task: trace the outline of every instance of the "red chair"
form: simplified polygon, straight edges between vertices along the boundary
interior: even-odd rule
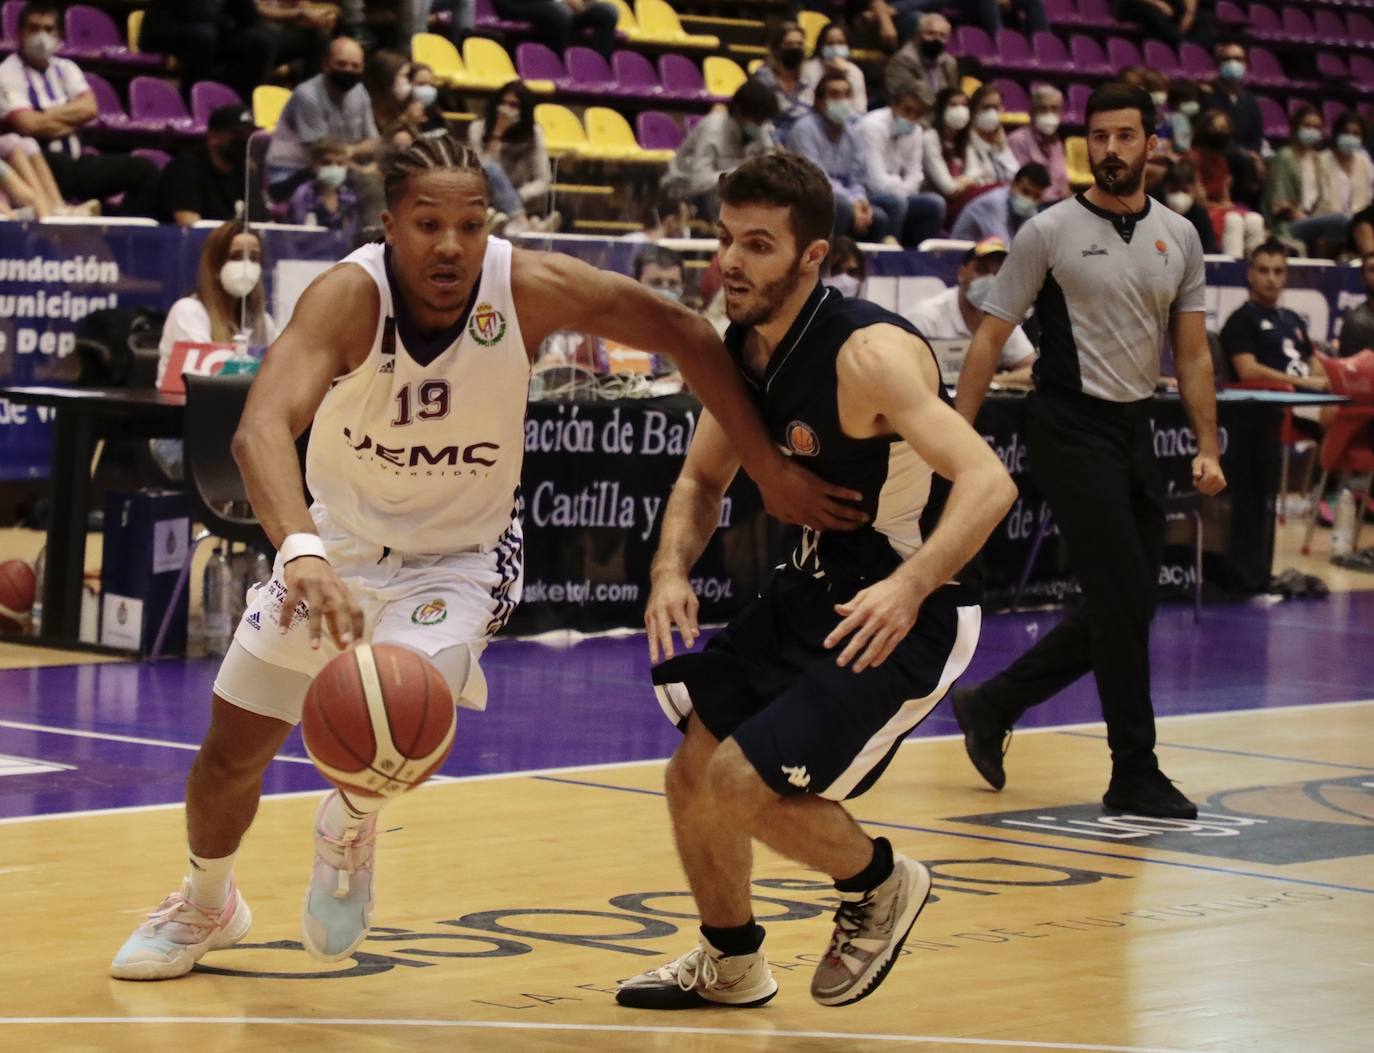
[[[1333,358],[1319,354],[1315,356],[1326,373],[1332,394],[1345,395],[1352,403],[1337,408],[1335,419],[1324,436],[1321,449],[1322,475],[1317,494],[1324,494],[1331,474],[1371,474],[1371,479],[1359,508],[1353,547],[1358,551],[1364,509],[1374,495],[1374,418],[1374,351],[1366,350],[1348,358]],[[1301,551],[1308,554],[1319,511],[1319,501],[1315,501],[1306,531]]]

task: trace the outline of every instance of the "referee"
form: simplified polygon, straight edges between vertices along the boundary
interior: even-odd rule
[[[1154,105],[1144,90],[1115,82],[1096,89],[1085,108],[1093,187],[1038,214],[1019,231],[987,302],[958,384],[956,408],[972,423],[983,398],[1003,343],[1033,305],[1041,325],[1042,339],[1027,410],[1027,442],[1032,475],[1050,505],[1086,602],[1011,666],[975,689],[954,693],[954,708],[971,761],[994,789],[1005,785],[1004,742],[1018,716],[1091,671],[1097,681],[1114,768],[1103,802],[1110,809],[1157,817],[1195,818],[1197,808],[1158,768],[1147,648],[1164,533],[1163,486],[1153,451],[1149,406],[1159,378],[1161,347],[1167,329],[1174,351],[1180,392],[1198,441],[1191,474],[1197,491],[1213,496],[1226,486],[1219,462],[1213,375],[1205,328],[1203,250],[1191,223],[1145,196],[1142,179],[1147,159],[1156,147]]]

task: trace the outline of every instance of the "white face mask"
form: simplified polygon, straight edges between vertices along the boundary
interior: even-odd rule
[[[1041,135],[1048,136],[1054,135],[1059,128],[1061,119],[1059,115],[1054,113],[1043,113],[1035,116],[1034,126]]]
[[[1166,203],[1170,209],[1180,214],[1186,214],[1193,208],[1194,199],[1191,194],[1181,191],[1176,191],[1166,194]]]
[[[320,167],[317,173],[317,180],[321,185],[331,188],[338,188],[344,183],[347,177],[347,169],[346,165],[328,164]]]
[[[858,295],[861,284],[857,276],[845,273],[836,273],[825,279],[825,284],[837,290],[843,297],[852,298]]]
[[[498,115],[505,118],[509,123],[514,124],[519,122],[521,114],[519,106],[511,106],[503,105],[498,107]]]
[[[989,134],[995,132],[1000,126],[1000,112],[993,108],[983,108],[977,115],[974,125],[975,129],[982,133]]]
[[[997,276],[990,274],[985,274],[972,279],[965,295],[970,304],[977,310],[981,310],[992,288]]]
[[[438,88],[434,85],[422,84],[413,86],[411,96],[414,101],[427,108],[437,102]]]
[[[1158,111],[1166,106],[1168,97],[1166,92],[1158,91],[1151,93],[1151,100]]]
[[[231,259],[224,264],[220,272],[221,285],[231,297],[240,298],[248,296],[258,285],[261,275],[261,265],[255,261],[240,259]]]
[[[46,31],[41,31],[32,34],[24,41],[23,50],[26,57],[36,62],[42,62],[47,60],[60,48],[60,40],[57,35]]]
[[[954,106],[946,109],[944,115],[944,122],[947,128],[954,131],[960,131],[968,125],[970,117],[970,112],[968,106]]]
[[[854,114],[853,105],[847,100],[831,100],[826,103],[825,111],[828,118],[834,123],[842,124],[848,121]]]

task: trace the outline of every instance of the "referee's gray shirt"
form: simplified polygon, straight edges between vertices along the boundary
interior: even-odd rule
[[[983,309],[990,314],[1018,325],[1034,304],[1042,332],[1039,356],[1034,368],[1035,383],[1080,392],[1107,401],[1125,403],[1152,397],[1158,381],[1162,343],[1172,314],[1205,311],[1204,260],[1200,240],[1190,221],[1147,197],[1143,211],[1125,217],[1095,207],[1080,194],[1050,207],[1027,222],[1017,234]]]

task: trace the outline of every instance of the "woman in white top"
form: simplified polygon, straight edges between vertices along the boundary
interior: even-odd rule
[[[1374,193],[1374,163],[1363,147],[1364,127],[1361,118],[1353,112],[1346,112],[1334,122],[1332,130],[1332,149],[1329,155],[1329,162],[1319,170],[1321,197],[1326,210],[1350,216],[1369,207]]]
[[[973,95],[970,105],[972,116],[971,123],[961,134],[959,143],[964,159],[964,174],[979,185],[1010,184],[1020,166],[1008,143],[1006,134],[1002,126],[1003,102],[999,90],[990,84],[984,84]]]
[[[848,59],[850,51],[846,31],[842,23],[830,22],[821,30],[811,57],[802,65],[800,98],[809,106],[813,105],[815,89],[823,73],[829,70],[838,70],[844,74],[852,90],[851,102],[856,112],[861,115],[868,110],[865,79],[862,70]]]

